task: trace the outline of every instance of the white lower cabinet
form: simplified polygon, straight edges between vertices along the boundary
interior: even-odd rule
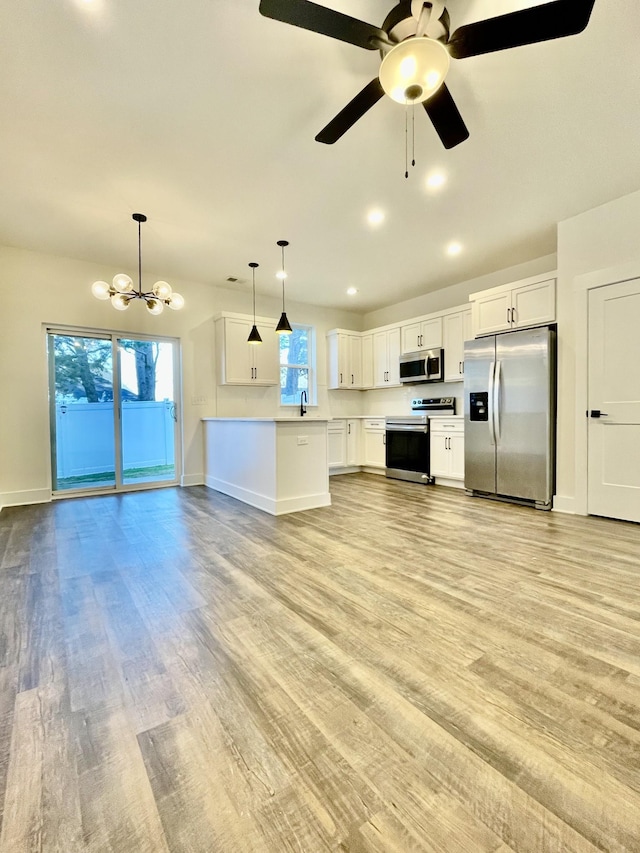
[[[362,426],[362,445],[361,464],[366,467],[385,468],[386,466],[385,423],[384,419],[368,419],[364,418]]]
[[[430,473],[437,478],[464,482],[464,419],[430,417],[430,456],[431,460]]]
[[[346,442],[346,462],[347,466],[358,466],[360,463],[360,423],[358,419],[349,419],[346,423],[347,427]]]
[[[327,427],[328,443],[328,463],[330,469],[357,467],[361,465],[360,454],[360,424],[359,419],[337,419],[329,422]]]
[[[331,420],[327,426],[328,450],[328,465],[330,469],[333,468],[345,467],[347,463],[347,422],[344,420]]]

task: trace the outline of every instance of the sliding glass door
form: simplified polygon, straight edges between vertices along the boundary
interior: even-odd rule
[[[53,493],[84,492],[88,490],[120,490],[176,483],[178,479],[177,453],[179,433],[176,390],[179,382],[177,341],[58,329],[48,329],[48,338]]]
[[[122,470],[123,484],[130,484],[160,481],[176,481],[175,455],[177,415],[174,386],[174,346],[173,342],[143,339],[119,338],[118,342],[120,395],[121,399]]]

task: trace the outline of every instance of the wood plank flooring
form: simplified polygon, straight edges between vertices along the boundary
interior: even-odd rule
[[[640,850],[640,526],[603,519],[570,517],[470,498],[462,492],[359,474],[331,478],[333,506],[276,519],[201,486],[61,501],[50,505],[4,509],[0,517],[0,853],[325,853],[481,853],[581,853]]]

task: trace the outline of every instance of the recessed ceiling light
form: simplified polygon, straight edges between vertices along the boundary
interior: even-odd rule
[[[455,256],[459,254],[462,250],[462,246],[459,242],[453,241],[447,245],[446,251],[449,256]]]
[[[370,225],[375,226],[381,224],[384,220],[385,216],[383,211],[377,208],[369,211],[367,218]]]
[[[427,179],[427,185],[429,189],[438,189],[442,187],[446,182],[446,177],[444,173],[439,171],[435,171],[430,174]]]
[[[346,292],[347,292],[348,295],[352,296],[357,294],[358,292],[357,288],[353,287],[349,287]]]

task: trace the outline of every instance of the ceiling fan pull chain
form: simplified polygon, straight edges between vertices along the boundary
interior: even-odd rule
[[[412,106],[412,167],[415,167],[415,102]]]
[[[405,108],[405,179],[408,179],[408,114],[409,106],[407,101]]]

